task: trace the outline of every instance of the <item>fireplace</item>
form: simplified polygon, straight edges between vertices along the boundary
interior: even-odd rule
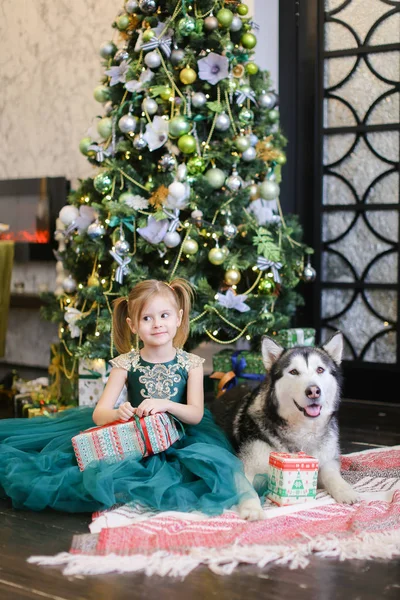
[[[0,239],[12,239],[15,243],[15,262],[55,260],[53,250],[57,247],[54,238],[55,223],[60,210],[66,203],[69,190],[69,182],[62,177],[54,178],[22,179],[0,181],[0,221],[9,225],[9,229],[0,233]]]

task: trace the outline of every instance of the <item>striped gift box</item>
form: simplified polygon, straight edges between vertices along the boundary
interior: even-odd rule
[[[80,433],[72,438],[72,443],[80,471],[83,471],[91,462],[106,459],[111,462],[117,462],[127,457],[134,457],[138,459],[164,451],[184,435],[184,429],[180,421],[166,413],[159,413],[145,417],[140,418],[136,416],[127,422],[119,421],[103,426],[91,428]]]

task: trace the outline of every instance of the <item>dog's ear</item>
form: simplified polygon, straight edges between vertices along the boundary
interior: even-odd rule
[[[281,355],[284,350],[284,348],[278,344],[271,338],[267,336],[263,336],[261,346],[262,354],[262,358],[265,367],[268,373],[274,363]]]
[[[336,364],[340,365],[342,360],[343,348],[343,336],[341,332],[337,331],[327,342],[322,345],[322,348],[329,354]]]

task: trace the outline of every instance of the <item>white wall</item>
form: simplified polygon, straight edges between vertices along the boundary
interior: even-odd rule
[[[274,89],[278,92],[279,82],[279,56],[278,52],[279,46],[278,28],[279,24],[279,0],[246,0],[246,3],[249,7],[249,15],[251,14],[255,23],[261,28],[256,32],[257,38],[257,43],[255,57],[256,61],[260,68],[265,69],[269,71]]]

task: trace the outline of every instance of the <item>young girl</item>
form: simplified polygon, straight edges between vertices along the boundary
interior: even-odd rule
[[[192,289],[184,280],[176,279],[169,283],[149,279],[137,284],[126,298],[120,298],[114,302],[113,325],[115,345],[122,354],[111,360],[112,368],[106,387],[94,410],[87,407],[67,410],[52,417],[37,417],[33,419],[12,419],[0,421],[0,487],[12,500],[14,507],[40,510],[47,507],[70,512],[78,512],[102,510],[117,504],[133,501],[153,509],[163,510],[200,511],[210,514],[217,514],[236,504],[254,503],[254,491],[245,478],[241,462],[203,404],[203,359],[181,349],[188,336]],[[185,436],[165,451],[142,459],[127,458],[115,464],[104,460],[94,462],[82,472],[78,468],[70,439],[79,432],[96,425],[103,425],[118,420],[127,421],[135,414],[141,416],[167,411],[185,424]],[[123,385],[127,385],[128,401],[115,408],[116,403]]]

